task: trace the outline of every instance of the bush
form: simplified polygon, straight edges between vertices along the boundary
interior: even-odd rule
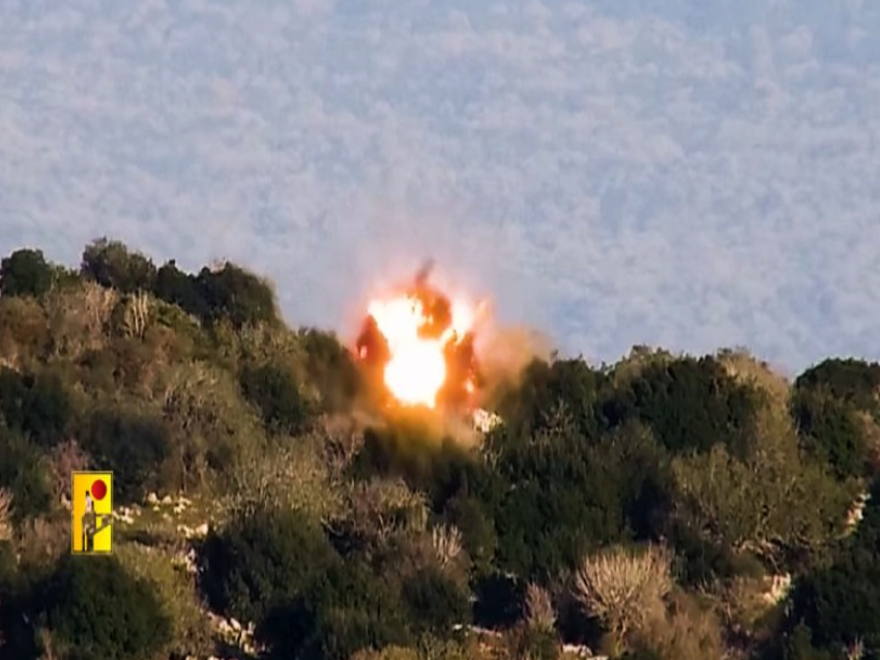
[[[42,455],[38,448],[19,433],[7,429],[0,425],[0,488],[7,488],[14,498],[13,519],[18,522],[28,517],[35,516],[48,511],[51,505],[51,490],[44,467]]]
[[[155,483],[158,469],[171,453],[170,431],[165,422],[156,414],[131,408],[108,407],[97,408],[87,421],[81,434],[82,447],[93,456],[96,464],[114,472],[115,493],[118,502],[128,502],[141,501],[147,488]]]
[[[240,512],[223,531],[210,535],[206,540],[199,559],[203,571],[202,586],[212,607],[244,621],[261,622],[273,606],[294,598],[324,571],[335,555],[321,528],[298,512],[267,507],[262,507],[250,512]]]
[[[46,621],[55,641],[71,660],[88,660],[99,657],[111,660],[137,659],[147,657],[161,649],[170,640],[171,622],[163,612],[154,592],[147,583],[129,575],[114,557],[107,557],[96,560],[68,555],[64,557],[57,571],[47,586],[42,600],[47,614]]]
[[[171,625],[169,640],[166,651],[181,658],[192,655],[209,655],[212,649],[210,627],[198,600],[193,578],[175,558],[156,549],[134,544],[122,544],[114,550],[114,554],[129,573],[139,579],[146,581],[154,591],[163,611],[167,615]]]
[[[25,296],[42,297],[53,285],[54,273],[52,266],[46,261],[41,250],[21,249],[0,260],[0,296]]]
[[[664,610],[664,599],[672,590],[670,555],[662,547],[650,546],[638,552],[618,547],[612,548],[585,558],[576,575],[575,592],[587,612],[601,620],[611,635],[615,652],[619,653],[636,636],[644,633],[649,623],[661,617]]]
[[[302,430],[308,416],[308,408],[300,394],[299,385],[295,376],[291,371],[275,365],[267,364],[259,366],[246,366],[239,377],[244,396],[260,410],[267,429],[279,433],[293,435]]]
[[[32,298],[0,297],[0,360],[18,368],[30,368],[40,359],[44,359],[52,342],[49,331],[47,313],[38,302]]]
[[[43,373],[39,375],[27,374],[22,375],[10,369],[0,367],[0,412],[10,428],[26,434],[41,446],[51,447],[60,442],[71,418],[72,406],[66,389],[58,376],[51,373]]]
[[[322,408],[328,412],[341,412],[350,410],[362,387],[360,372],[351,354],[339,341],[335,335],[314,329],[307,329],[300,333],[306,356],[306,372],[310,381],[317,389],[321,396]]]
[[[517,445],[500,436],[493,440],[497,454],[494,473],[506,482],[502,488],[495,487],[493,518],[498,535],[498,560],[500,568],[514,572],[523,579],[544,583],[573,568],[587,552],[600,546],[633,538],[651,538],[662,521],[671,489],[664,455],[646,430],[635,425],[627,425],[593,443],[564,422],[559,427],[541,433],[527,444]]]
[[[416,632],[430,632],[440,636],[448,636],[456,624],[468,625],[471,618],[470,594],[458,584],[446,576],[437,566],[428,566],[409,578],[403,585],[403,596]]]
[[[385,581],[377,577],[362,563],[337,560],[331,563],[326,573],[310,585],[301,596],[288,603],[277,606],[258,630],[258,636],[271,647],[276,657],[317,660],[346,660],[356,652],[368,649],[380,650],[388,645],[411,646],[412,638],[404,605]]]

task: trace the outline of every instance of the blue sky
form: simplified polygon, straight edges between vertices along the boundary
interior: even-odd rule
[[[546,331],[563,351],[597,362],[615,360],[637,343],[696,353],[742,344],[791,374],[831,354],[880,358],[880,5],[870,0],[498,2],[351,0],[64,0],[0,0],[0,252],[37,245],[52,259],[76,265],[85,242],[106,233],[152,255],[157,262],[173,257],[189,269],[225,257],[274,279],[285,316],[292,324],[318,324],[350,335],[360,302],[373,286],[413,272],[424,257],[435,257],[440,274],[477,294],[490,294],[501,319]]]

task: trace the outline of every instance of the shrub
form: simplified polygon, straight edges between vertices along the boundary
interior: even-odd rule
[[[12,495],[16,504],[13,513],[13,520],[18,521],[49,511],[51,503],[51,493],[43,463],[42,455],[38,448],[19,433],[7,429],[0,425],[0,487],[8,490]]]
[[[320,394],[322,408],[329,412],[342,412],[350,409],[362,386],[360,372],[351,354],[339,341],[335,335],[314,329],[306,329],[299,334],[304,346],[306,359],[306,371],[309,380],[317,389]]]
[[[0,296],[28,296],[39,297],[43,295],[51,288],[54,278],[52,266],[46,262],[42,251],[30,249],[20,249],[0,261]]]
[[[599,546],[632,538],[651,538],[659,526],[671,495],[665,456],[648,432],[637,425],[629,424],[596,441],[591,441],[563,422],[560,428],[543,431],[526,444],[509,443],[506,439],[498,439],[494,478],[504,478],[504,486],[495,488],[494,519],[498,537],[498,562],[501,569],[513,571],[523,579],[545,582],[574,567],[585,553]]]
[[[323,660],[346,660],[356,652],[369,649],[380,650],[390,645],[411,646],[412,638],[404,605],[385,581],[377,577],[361,562],[333,561],[324,575],[312,582],[301,596],[288,603],[277,606],[258,629],[258,636],[266,642],[277,657]]]
[[[520,625],[507,632],[505,637],[507,657],[512,658],[527,658],[533,660],[556,660],[560,655],[560,646],[558,638],[553,630],[544,630],[531,628],[525,625]]]
[[[113,551],[125,569],[132,575],[150,584],[155,593],[163,611],[171,623],[169,642],[165,651],[182,658],[191,655],[209,655],[212,649],[208,621],[200,606],[192,577],[186,570],[181,560],[152,548],[135,544],[123,544]]]
[[[297,512],[265,506],[252,511],[243,511],[237,514],[226,528],[217,533],[212,533],[206,540],[199,559],[203,571],[202,586],[212,606],[243,621],[261,622],[271,607],[295,597],[324,571],[335,555],[321,528],[316,523]]]
[[[605,381],[601,373],[593,370],[582,359],[554,360],[551,364],[536,359],[527,367],[517,388],[503,396],[499,404],[499,411],[507,426],[518,436],[526,436],[547,428],[553,423],[546,413],[561,405],[572,417],[572,422],[582,434],[591,435],[597,430],[595,408],[601,387]]]
[[[11,514],[12,510],[13,496],[8,490],[0,488],[0,544],[12,540],[12,519]]]
[[[108,338],[107,331],[109,327],[112,312],[118,300],[118,293],[112,289],[105,288],[92,281],[85,281],[74,286],[53,291],[47,296],[46,305],[49,328],[52,344],[51,349],[54,357],[75,360],[81,357],[85,352],[99,350],[104,347]]]
[[[556,620],[556,615],[553,603],[549,591],[533,583],[528,585],[526,592],[525,607],[526,622],[531,629],[539,631],[551,631],[555,630]]]
[[[170,640],[171,622],[163,612],[154,592],[147,583],[128,574],[114,557],[106,557],[98,561],[68,555],[63,558],[60,565],[48,584],[42,600],[47,614],[47,623],[56,642],[66,651],[71,660],[90,660],[97,657],[119,660],[143,658],[155,653]]]
[[[158,468],[169,457],[171,449],[169,428],[159,415],[134,408],[107,407],[97,408],[87,421],[80,436],[83,448],[94,457],[96,464],[114,472],[118,502],[140,501],[148,487],[155,481]]]
[[[674,591],[669,599],[669,604],[666,612],[647,622],[647,627],[643,630],[638,643],[641,647],[656,650],[661,658],[672,660],[724,660],[727,656],[722,637],[722,628],[717,616],[708,604],[698,602],[695,597],[679,591]]]
[[[459,624],[465,625],[471,621],[470,593],[446,575],[437,566],[428,566],[419,571],[405,582],[403,588],[403,599],[409,611],[415,632],[430,632],[440,636],[447,636],[451,634],[454,625]]]
[[[588,613],[601,619],[612,636],[615,652],[619,653],[633,636],[644,632],[648,622],[661,616],[664,609],[663,600],[672,589],[670,554],[660,546],[649,546],[640,552],[617,547],[605,550],[585,558],[576,575],[575,584],[575,593]]]
[[[50,447],[60,442],[71,418],[72,408],[69,396],[60,378],[55,374],[46,372],[38,375],[28,374],[21,375],[10,369],[0,367],[0,409],[9,427],[27,435],[40,445]]]
[[[4,362],[16,368],[30,368],[39,360],[45,358],[51,343],[46,312],[36,300],[30,298],[0,297],[0,365]]]
[[[258,366],[246,366],[239,377],[244,397],[260,409],[266,428],[275,432],[285,434],[295,434],[302,429],[306,421],[308,412],[307,407],[301,396],[297,380],[292,371],[270,364]]]

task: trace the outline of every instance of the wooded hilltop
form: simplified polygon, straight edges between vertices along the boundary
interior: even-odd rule
[[[189,274],[170,262],[161,266],[119,242],[100,238],[86,247],[77,270],[48,262],[39,249],[17,249],[0,263],[0,659],[155,660],[214,657],[360,660],[542,659],[602,656],[615,660],[809,660],[880,659],[880,365],[850,358],[828,358],[789,381],[741,349],[696,358],[638,346],[617,364],[596,366],[579,359],[534,360],[516,380],[494,390],[487,406],[504,420],[472,447],[436,436],[415,415],[382,422],[361,413],[369,392],[351,353],[334,334],[311,328],[291,329],[281,319],[271,284],[231,263]],[[109,558],[70,555],[70,471],[87,469],[114,471],[114,552]]]

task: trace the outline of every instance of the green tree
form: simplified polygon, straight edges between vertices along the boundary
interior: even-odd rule
[[[863,476],[868,468],[869,451],[864,424],[851,404],[835,396],[823,387],[811,390],[797,390],[792,403],[793,411],[804,447],[809,453],[830,465],[838,478],[843,479],[853,476]]]
[[[863,360],[850,359],[829,358],[802,373],[795,382],[795,389],[803,390],[825,389],[834,397],[850,404],[857,409],[875,413],[880,411],[880,364],[867,362]]]
[[[707,451],[717,442],[724,442],[736,456],[742,456],[749,450],[748,443],[752,437],[756,404],[752,389],[738,384],[713,357],[697,358],[686,357],[673,360],[651,360],[631,377],[620,379],[619,386],[606,391],[601,404],[601,414],[606,425],[612,429],[626,421],[639,421],[649,426],[660,444],[674,453],[685,453],[691,450]]]
[[[207,308],[208,320],[215,321],[221,318],[228,318],[236,328],[247,325],[256,325],[260,323],[274,323],[278,321],[274,292],[268,283],[252,273],[230,263],[226,263],[221,270],[212,270],[204,267],[199,274],[196,281]]]
[[[187,312],[201,319],[209,318],[210,309],[201,289],[195,277],[178,269],[175,261],[171,260],[158,269],[154,292],[158,298],[170,304],[178,306]]]
[[[82,258],[81,271],[83,276],[96,282],[105,287],[111,287],[122,293],[133,293],[140,290],[151,291],[155,288],[156,269],[151,260],[142,254],[129,252],[124,243],[104,237],[94,241],[85,248]]]
[[[0,261],[0,295],[7,296],[30,296],[39,297],[44,295],[51,288],[54,277],[53,267],[47,263],[41,250],[25,249],[20,249]]]

